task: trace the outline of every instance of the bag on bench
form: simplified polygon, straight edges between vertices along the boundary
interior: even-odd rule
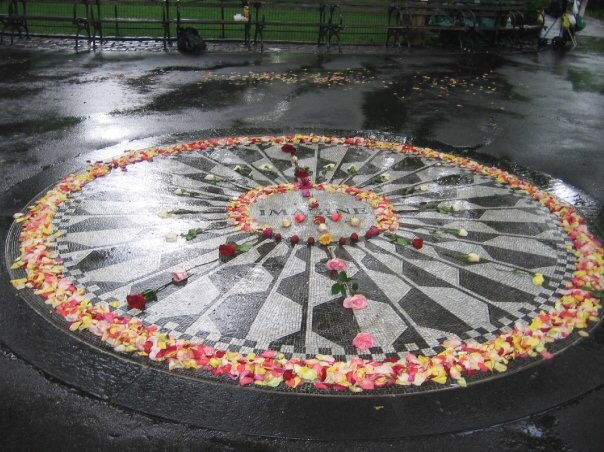
[[[201,37],[196,29],[192,28],[179,28],[177,31],[177,46],[178,50],[184,53],[200,53],[206,51],[206,44],[202,37]]]

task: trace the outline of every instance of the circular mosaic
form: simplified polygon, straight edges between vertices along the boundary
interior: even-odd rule
[[[599,245],[569,207],[560,206],[548,195],[506,173],[461,158],[395,143],[298,136],[210,140],[170,148],[133,152],[111,162],[95,164],[85,176],[71,176],[37,204],[47,222],[45,234],[53,272],[40,275],[29,263],[40,254],[28,232],[41,224],[22,215],[22,249],[12,269],[16,287],[31,287],[71,323],[70,329],[88,329],[120,351],[137,351],[155,360],[167,360],[171,367],[197,367],[236,378],[243,384],[299,386],[307,381],[320,388],[363,390],[391,384],[445,383],[449,377],[464,385],[463,374],[504,369],[510,357],[548,355],[544,345],[597,318],[602,258]],[[572,252],[580,233],[582,244],[589,238],[589,253]]]

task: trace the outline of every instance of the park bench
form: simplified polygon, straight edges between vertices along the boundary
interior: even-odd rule
[[[334,38],[337,37],[340,29],[338,23],[333,21],[334,15],[334,11],[338,5],[322,0],[305,0],[301,2],[276,0],[264,2],[262,7],[264,21],[263,26],[271,29],[272,32],[278,31],[282,36],[301,34],[317,33],[317,39],[316,41],[318,46],[325,45],[329,48]],[[294,21],[287,18],[293,14],[298,18]],[[289,41],[296,41],[296,39],[285,39]],[[339,39],[338,40],[338,46],[340,46]]]
[[[120,37],[123,33],[129,29],[145,30],[150,36],[157,32],[161,33],[164,50],[171,39],[169,9],[167,0],[94,0],[96,5],[97,17],[94,21],[95,29],[98,32],[101,43],[111,30],[115,37]],[[97,36],[93,33],[93,39]]]
[[[426,31],[436,33],[444,37],[456,36],[462,48],[469,43],[473,46],[479,35],[489,35],[491,44],[499,44],[501,36],[511,36],[516,43],[520,43],[520,38],[526,31],[540,29],[538,25],[527,25],[525,20],[526,6],[524,0],[412,0],[394,1],[389,4],[385,2],[373,2],[357,0],[342,0],[334,2],[328,22],[339,24],[336,38],[340,40],[340,32],[347,30],[373,30],[385,32],[386,46],[400,45],[404,39],[410,47],[412,38]],[[358,17],[361,12],[366,17],[374,20],[349,23],[346,17]],[[380,10],[382,15],[380,20]]]
[[[420,32],[426,31],[441,32],[441,31],[467,33],[470,27],[467,23],[470,17],[469,13],[448,0],[438,0],[422,1],[418,0],[406,1],[378,2],[365,0],[341,0],[330,3],[330,15],[327,22],[338,25],[334,30],[334,37],[339,43],[341,40],[340,33],[357,33],[361,31],[385,37],[385,46],[401,45],[403,39],[407,39],[407,45],[411,43],[410,37]]]
[[[15,31],[20,37],[24,31],[28,37],[29,34],[26,17],[26,5],[25,0],[9,0],[7,6],[6,12],[0,13],[0,23],[2,27],[0,34],[0,43],[3,43],[4,35],[8,29],[11,33],[11,44],[13,43]]]
[[[150,27],[159,27],[163,35],[164,49],[170,40],[169,22],[167,0],[16,0],[9,0],[8,14],[0,15],[0,19],[3,25],[1,39],[7,29],[11,31],[11,44],[15,32],[20,34],[23,30],[29,37],[29,29],[28,24],[42,25],[46,27],[54,26],[58,29],[65,30],[75,26],[76,49],[78,47],[80,35],[85,34],[89,42],[96,46],[97,35],[101,42],[106,34],[103,30],[110,26],[116,37],[120,35],[120,27],[145,27],[150,30]]]
[[[218,27],[220,31],[220,38],[235,37],[243,35],[243,41],[249,47],[251,43],[251,28],[253,24],[256,28],[255,35],[262,35],[262,24],[259,16],[260,2],[245,2],[237,1],[213,2],[194,0],[176,0],[176,25],[177,31],[190,27],[198,26],[203,36],[208,29]],[[243,20],[234,20],[237,14]],[[250,6],[255,10],[252,14]]]
[[[486,35],[489,39],[491,44],[498,45],[502,38],[510,38],[514,46],[522,46],[522,38],[528,33],[535,33],[536,37],[543,26],[536,24],[528,24],[526,19],[528,12],[527,6],[525,0],[457,0],[461,8],[469,12],[471,16],[471,30],[474,41],[480,35]]]
[[[176,25],[178,30],[188,26],[200,26],[202,36],[205,31],[212,31],[212,27],[219,27],[220,39],[236,38],[243,32],[244,43],[250,48],[252,43],[259,44],[262,51],[264,44],[264,30],[269,27],[274,34],[280,34],[292,36],[297,32],[305,33],[318,31],[317,44],[330,46],[332,39],[335,34],[337,26],[329,22],[328,18],[333,16],[332,12],[336,5],[330,5],[325,1],[306,0],[301,2],[289,0],[282,1],[278,0],[261,2],[256,0],[233,2],[211,2],[195,0],[176,0]],[[233,19],[238,13],[244,20],[238,21]],[[291,20],[291,16],[297,16],[296,20]],[[296,39],[286,39],[291,42]]]
[[[27,0],[9,0],[8,13],[5,17],[0,16],[3,23],[3,27],[0,38],[0,43],[3,42],[3,37],[6,29],[11,29],[11,45],[13,41],[14,33],[17,32],[20,37],[23,30],[28,38],[29,36],[29,24],[33,22],[44,23],[48,25],[57,24],[58,26],[67,24],[76,27],[76,47],[78,46],[80,33],[85,32],[89,41],[91,38],[91,19],[93,0],[36,0],[36,13],[27,13],[27,8],[28,4]]]

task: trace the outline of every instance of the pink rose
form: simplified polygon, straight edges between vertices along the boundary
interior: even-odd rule
[[[296,213],[298,214],[294,215],[294,221],[297,223],[302,223],[305,219],[305,215],[301,213]]]
[[[367,298],[361,294],[357,294],[350,297],[345,298],[342,305],[346,308],[349,308],[357,310],[363,309],[368,305]],[[361,333],[364,334],[366,333]]]
[[[337,222],[338,222],[342,219],[342,215],[339,213],[333,213],[331,216],[332,221]]]
[[[178,283],[178,282],[182,282],[188,279],[188,275],[185,269],[179,269],[171,273],[172,279],[173,282]]]
[[[368,333],[360,332],[353,340],[353,345],[359,349],[366,350],[374,346],[374,339],[372,335]]]
[[[343,260],[338,258],[333,258],[335,259],[331,259],[326,262],[326,267],[328,270],[337,271],[342,271],[346,269],[347,267],[347,262]]]
[[[311,195],[311,193],[309,189],[302,189],[301,192],[302,196],[305,197],[310,197]]]

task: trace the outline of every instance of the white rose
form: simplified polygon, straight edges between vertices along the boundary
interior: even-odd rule
[[[327,173],[327,171],[331,171],[335,168],[335,164],[331,163],[323,166],[323,168]]]
[[[451,207],[452,211],[457,212],[461,210],[461,204],[457,201],[453,203]]]
[[[381,176],[381,180],[385,182],[389,180],[390,180],[390,174],[388,173],[383,173]]]
[[[270,171],[272,170],[272,166],[269,164],[264,164],[260,166],[259,169],[263,171]]]
[[[458,231],[458,236],[463,237],[464,237],[468,236],[468,232],[465,229],[461,228]]]
[[[281,222],[282,227],[287,228],[291,226],[291,221],[287,219],[283,219]]]
[[[327,232],[328,228],[326,224],[324,223],[320,223],[318,226],[318,231],[323,233],[326,232]]]
[[[475,263],[480,262],[480,257],[478,254],[474,253],[468,253],[466,257],[468,262]]]
[[[165,241],[168,242],[176,242],[178,237],[177,236],[175,233],[169,233],[165,235]]]
[[[216,176],[215,176],[211,174],[207,174],[204,178],[204,180],[209,181],[214,181],[216,180]]]
[[[357,217],[350,219],[350,222],[351,226],[358,227],[360,225],[360,221]]]
[[[160,211],[158,215],[161,218],[168,218],[172,215],[169,212],[165,211]]]

